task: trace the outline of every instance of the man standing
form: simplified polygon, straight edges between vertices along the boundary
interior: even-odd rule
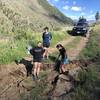
[[[48,59],[48,49],[50,45],[50,42],[52,38],[51,32],[50,34],[49,29],[48,27],[45,27],[44,30],[42,37],[43,41],[43,47],[45,48],[45,52],[43,56],[44,58]]]

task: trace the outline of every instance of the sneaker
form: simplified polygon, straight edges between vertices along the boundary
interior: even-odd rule
[[[39,76],[36,76],[36,80],[39,81],[41,80]]]
[[[36,76],[36,80],[39,80],[39,78],[40,77]]]
[[[35,75],[32,74],[32,78],[34,82],[36,79]]]

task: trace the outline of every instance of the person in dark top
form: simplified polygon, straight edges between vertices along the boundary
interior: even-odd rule
[[[43,47],[45,48],[44,59],[45,57],[48,58],[48,49],[50,45],[50,42],[52,38],[51,32],[50,34],[49,29],[48,27],[45,27],[44,30],[42,37],[43,41]]]
[[[33,66],[34,70],[33,73],[33,77],[34,79],[38,78],[40,71],[41,66],[43,57],[43,54],[45,51],[42,46],[42,43],[40,42],[38,42],[38,45],[30,50],[31,55],[33,55],[33,59],[34,67]]]
[[[59,43],[56,47],[59,51],[60,52],[59,57],[61,57],[61,64],[60,73],[64,73],[65,72],[65,68],[64,68],[66,64],[70,63],[68,61],[67,52],[66,54],[66,49],[60,44]]]

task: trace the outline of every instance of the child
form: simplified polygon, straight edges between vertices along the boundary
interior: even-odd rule
[[[65,68],[64,68],[66,64],[70,63],[68,61],[68,60],[66,51],[64,47],[60,44],[59,43],[56,47],[59,51],[60,52],[59,57],[61,56],[61,64],[60,73],[64,73],[65,72]]]
[[[30,50],[30,52],[33,56],[33,61],[34,67],[32,68],[34,68],[33,73],[33,77],[34,81],[36,79],[38,79],[40,71],[41,65],[42,65],[42,61],[44,50],[42,46],[42,43],[40,42],[38,42],[38,45]]]

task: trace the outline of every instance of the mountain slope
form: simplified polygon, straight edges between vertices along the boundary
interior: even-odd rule
[[[0,0],[0,33],[6,34],[13,33],[17,33],[25,31],[26,32],[28,30],[37,31],[41,30],[44,26],[48,26],[52,28],[57,28],[63,26],[63,25],[72,24],[73,21],[69,18],[65,17],[57,8],[53,7],[45,0]]]

